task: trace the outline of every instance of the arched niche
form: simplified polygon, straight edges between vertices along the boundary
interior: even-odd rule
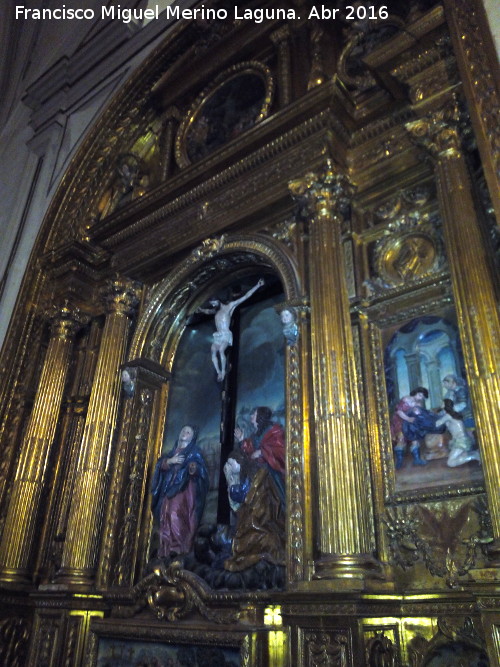
[[[291,302],[298,301],[300,297],[300,289],[297,268],[294,260],[282,244],[267,236],[256,234],[223,236],[213,239],[208,239],[192,252],[188,259],[174,268],[164,280],[160,282],[149,297],[148,304],[137,325],[130,349],[129,358],[146,357],[161,364],[170,371],[179,332],[179,325],[190,309],[199,305],[215,289],[221,284],[221,280],[231,272],[234,277],[249,275],[256,268],[266,273],[274,273],[282,284],[285,300]]]
[[[284,303],[299,304],[299,287],[295,265],[281,243],[263,235],[223,237],[206,241],[156,287],[138,324],[129,355],[130,360],[145,359],[160,365],[172,377],[158,397],[155,410],[157,424],[148,443],[151,476],[156,459],[174,448],[177,436],[183,424],[193,424],[199,428],[198,442],[206,463],[209,488],[200,525],[205,535],[212,526],[234,526],[234,507],[229,503],[223,467],[234,447],[234,426],[249,427],[252,408],[262,404],[272,409],[274,421],[289,431],[288,416],[299,411],[297,395],[287,389],[291,363],[276,307]],[[260,277],[265,283],[261,293],[255,292],[248,302],[239,306],[231,327],[236,340],[228,352],[235,357],[228,364],[228,373],[223,383],[218,383],[210,357],[211,336],[214,330],[213,316],[201,316],[198,309],[213,297],[225,300],[238,298],[256,283]],[[145,540],[151,540],[145,557],[150,560],[164,555],[158,547],[158,516],[149,515],[145,528]],[[251,355],[256,349],[263,357],[252,363]],[[241,587],[253,586],[251,579],[241,580]],[[270,571],[268,586],[276,579],[275,573]],[[224,299],[223,293],[236,288],[236,292]],[[259,380],[252,384],[244,373]],[[283,543],[282,561],[284,565],[286,547]],[[233,577],[234,587],[238,587],[238,575]],[[298,483],[296,493],[301,491]]]

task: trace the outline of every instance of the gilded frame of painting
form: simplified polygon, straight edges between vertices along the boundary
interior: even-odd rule
[[[199,627],[176,629],[163,625],[152,626],[147,618],[143,625],[135,619],[133,623],[116,619],[93,619],[91,623],[87,648],[86,663],[90,667],[97,667],[104,656],[107,644],[113,642],[117,650],[120,646],[139,649],[143,646],[149,646],[160,650],[180,648],[194,649],[207,648],[222,651],[238,652],[240,667],[251,667],[255,664],[255,648],[253,638],[246,633],[225,630],[217,631],[206,630]]]
[[[275,82],[270,69],[259,61],[253,60],[239,63],[219,73],[209,85],[205,87],[192,104],[179,127],[175,142],[175,157],[178,164],[181,168],[189,166],[192,162],[188,153],[187,143],[189,135],[208,104],[222,88],[243,75],[254,75],[262,81],[264,89],[263,99],[253,120],[256,125],[268,116],[274,95]],[[218,148],[231,139],[227,138]]]
[[[372,409],[378,427],[373,430],[372,451],[373,473],[377,482],[379,500],[383,504],[388,504],[435,500],[475,494],[484,492],[484,481],[481,474],[480,481],[476,470],[473,480],[462,478],[456,474],[447,481],[445,476],[443,483],[433,481],[411,484],[406,488],[398,480],[399,473],[396,469],[391,432],[391,405],[387,384],[385,355],[389,340],[400,330],[411,323],[425,318],[430,319],[456,321],[456,316],[450,283],[443,277],[432,285],[413,292],[411,298],[403,293],[396,296],[393,301],[383,306],[379,304],[370,306],[364,310],[368,325],[368,348],[365,359],[372,354],[373,372],[373,384],[372,389],[374,398]],[[420,474],[425,478],[429,476],[427,470],[438,464],[437,460],[429,460],[427,466],[415,467],[412,471],[413,476]],[[444,471],[447,470],[444,458],[439,462]],[[411,462],[406,461],[405,466],[411,471]],[[459,470],[450,468],[451,473]],[[410,454],[406,452],[405,457],[409,458]]]

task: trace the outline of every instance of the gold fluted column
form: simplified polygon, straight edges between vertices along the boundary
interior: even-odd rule
[[[111,448],[116,422],[121,384],[120,367],[124,360],[130,316],[138,301],[138,285],[128,280],[116,279],[107,285],[104,295],[108,310],[102,336],[80,451],[62,558],[62,565],[56,579],[60,583],[88,585],[92,583],[98,554],[101,528],[111,464]]]
[[[462,150],[458,124],[458,109],[452,106],[405,125],[415,141],[427,147],[434,159],[438,194],[443,220],[443,228],[454,293],[465,363],[479,439],[495,543],[491,551],[500,565],[500,495],[498,491],[500,476],[500,384],[499,380],[500,360],[500,322],[496,301],[493,270],[485,249],[474,205],[471,182]]]
[[[21,447],[21,453],[14,481],[0,548],[0,580],[7,582],[29,582],[29,563],[37,522],[39,506],[44,485],[49,457],[57,426],[68,368],[74,335],[78,327],[79,316],[66,306],[54,308],[50,314],[51,320],[51,335],[32,411]]]
[[[315,579],[337,579],[336,587],[356,590],[363,587],[365,578],[380,567],[372,554],[370,491],[367,486],[364,458],[366,448],[361,440],[361,408],[358,395],[348,294],[341,234],[341,228],[351,195],[351,188],[346,177],[329,162],[326,171],[321,175],[309,174],[303,180],[290,183],[290,189],[309,221],[309,255],[314,429],[316,446],[318,495],[316,500],[320,557],[315,563]]]

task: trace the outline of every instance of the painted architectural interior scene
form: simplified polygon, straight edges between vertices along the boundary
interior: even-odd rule
[[[67,2],[33,0],[28,4],[2,3],[0,51],[0,615],[0,666],[18,667],[492,667],[500,665],[500,43],[499,0],[283,0],[138,0]]]
[[[405,491],[460,484],[466,486],[483,484],[483,477],[476,428],[465,372],[458,328],[452,319],[428,315],[410,321],[399,327],[391,337],[385,348],[385,368],[387,392],[390,409],[390,431],[396,475],[396,491]]]

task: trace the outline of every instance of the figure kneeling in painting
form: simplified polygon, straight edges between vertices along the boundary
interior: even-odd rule
[[[250,421],[255,433],[244,439],[242,428],[235,428],[235,437],[240,449],[228,461],[225,470],[229,486],[228,490],[231,507],[236,511],[236,524],[232,547],[232,556],[225,561],[224,568],[232,572],[239,572],[251,567],[261,561],[266,561],[274,565],[284,565],[285,553],[285,448],[284,431],[280,424],[271,422],[272,412],[269,407],[258,407],[252,412]]]
[[[181,429],[176,445],[165,455],[161,456],[156,465],[151,488],[152,496],[152,510],[159,527],[159,543],[158,557],[163,558],[179,554],[187,554],[192,550],[195,534],[202,517],[209,485],[209,475],[201,450],[196,444],[196,429],[190,425],[186,425]]]

